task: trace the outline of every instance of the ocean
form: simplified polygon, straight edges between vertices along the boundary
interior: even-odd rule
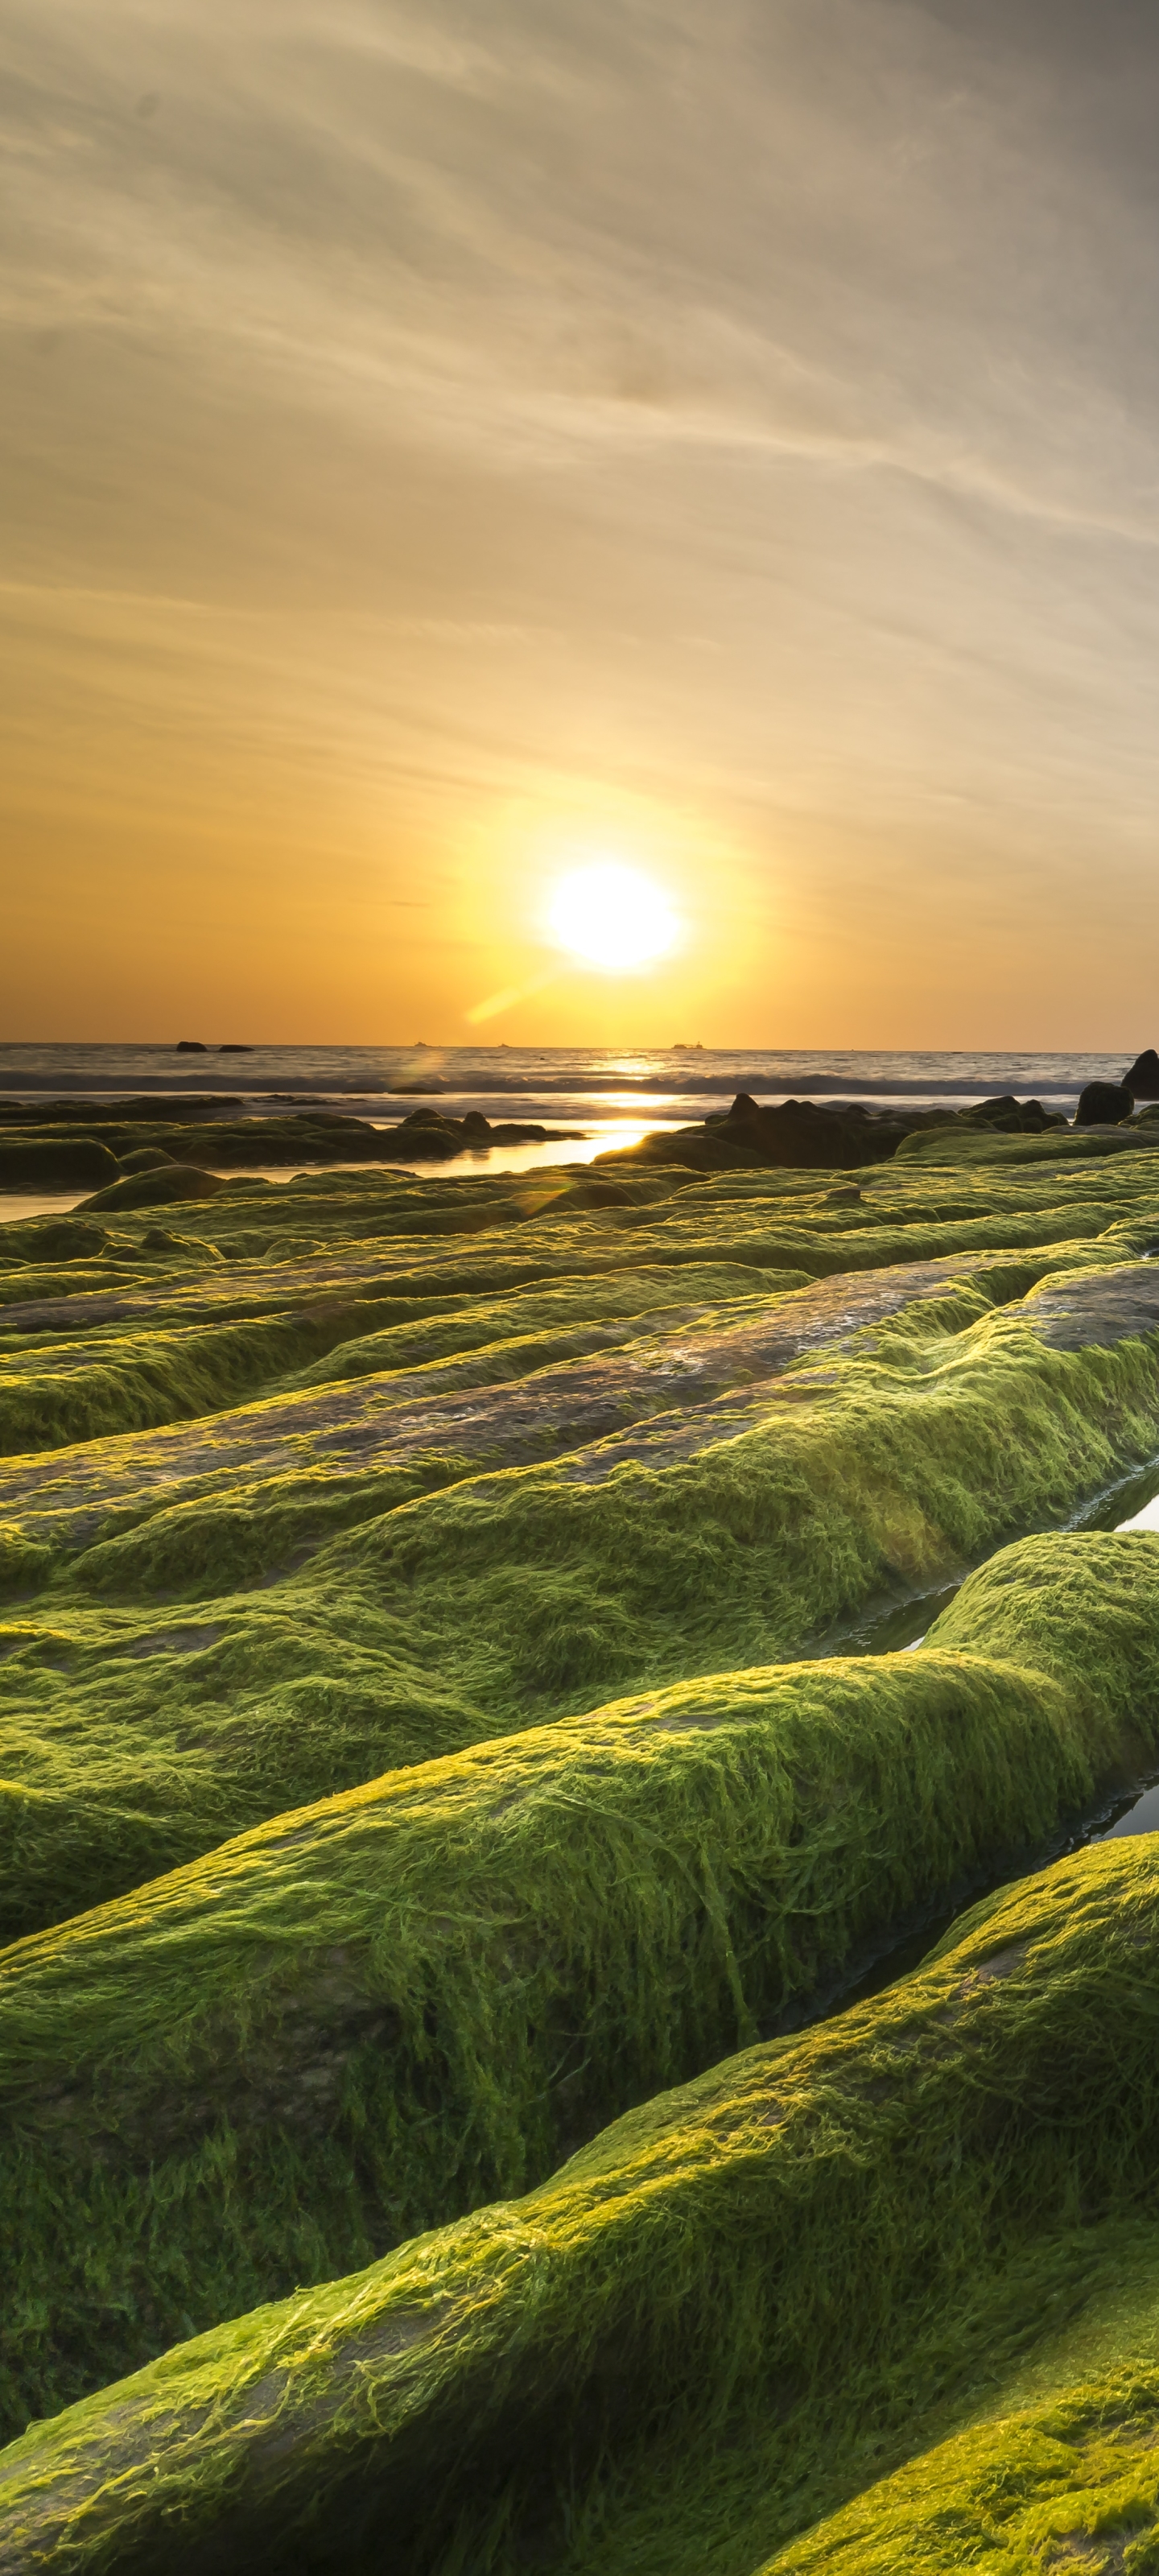
[[[297,1106],[343,1108],[379,1125],[395,1123],[419,1097],[437,1098],[454,1117],[476,1109],[493,1120],[532,1121],[582,1129],[582,1141],[488,1149],[422,1169],[433,1178],[472,1168],[522,1171],[538,1164],[587,1161],[611,1146],[631,1144],[650,1128],[680,1126],[726,1106],[739,1091],[773,1103],[789,1097],[958,1104],[1011,1092],[1072,1113],[1079,1090],[1092,1078],[1118,1078],[1136,1053],[1073,1055],[1007,1052],[721,1050],[688,1045],[661,1049],[496,1048],[264,1046],[181,1051],[174,1043],[17,1043],[0,1047],[0,1098],[69,1097],[106,1101],[116,1096],[213,1095],[256,1119]],[[290,1167],[263,1167],[256,1126],[253,1170],[285,1180]],[[46,1210],[74,1203],[67,1194],[43,1195],[34,1204]],[[34,1212],[6,1195],[0,1204],[5,1219]]]
[[[1134,1056],[986,1052],[721,1050],[690,1046],[667,1049],[490,1048],[261,1046],[209,1048],[193,1055],[167,1044],[0,1044],[0,1097],[40,1092],[98,1097],[113,1093],[227,1093],[257,1107],[291,1096],[313,1102],[382,1101],[401,1088],[447,1093],[448,1099],[483,1105],[488,1099],[545,1103],[557,1117],[586,1101],[673,1102],[697,1116],[716,1098],[726,1102],[741,1090],[773,1101],[793,1095],[837,1098],[976,1099],[1011,1091],[1067,1103],[1090,1078],[1117,1078]]]

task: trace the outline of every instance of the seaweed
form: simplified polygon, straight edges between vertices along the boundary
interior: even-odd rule
[[[1058,1535],[1057,1525],[1159,1450],[1159,1161],[1144,1128],[1063,1135],[939,1134],[860,1176],[672,1167],[443,1178],[331,1170],[273,1185],[239,1177],[157,1216],[119,1182],[109,1208],[3,1228],[0,1258],[0,1506],[7,1926],[24,1937],[0,1957],[7,2420],[71,2402],[6,2452],[0,2568],[404,2568],[410,2576],[595,2576],[750,2576],[788,2550],[884,2563],[1145,2563],[1155,2507],[1144,2458],[1158,2398],[1115,2304],[1123,2265],[1149,2266],[1155,2239],[1159,1865],[1129,1846],[1067,1862],[971,1912],[916,1977],[802,2036],[766,2036],[814,2007],[862,1939],[980,1869],[1014,1864],[1156,1740],[1156,1539]],[[916,1654],[832,1653],[871,1602],[969,1575]],[[1019,2466],[1022,2416],[1048,2402],[1068,2408],[1055,2501]],[[206,1141],[126,1119],[116,1154],[209,1161]],[[981,2481],[984,2437],[1025,2517],[1002,2524]],[[1138,2489],[1131,2522],[1112,2474],[1118,2442]]]
[[[388,1777],[216,1847],[206,1860],[0,1956],[4,2405],[9,2426],[61,2403],[189,2330],[355,2263],[484,2202],[524,2191],[621,2109],[697,2072],[820,1986],[860,1940],[1005,1851],[1029,1849],[1159,1738],[1159,1539],[1143,1535],[1035,1539],[974,1575],[924,1651],[717,1676]]]
[[[463,1272],[461,1248],[416,1269],[411,1245],[334,1242],[277,1268],[245,1261],[168,1277],[164,1289],[84,1286],[75,1320],[51,1298],[8,1307],[13,1396],[50,1446],[9,1459],[0,1474],[0,1577],[14,1606],[5,1627],[4,1924],[10,1938],[126,1890],[282,1810],[481,1741],[590,1710],[599,1700],[801,1653],[880,1593],[946,1584],[1019,1530],[1061,1519],[1159,1447],[1159,1274],[1123,1253],[1138,1216],[1105,1223],[1091,1241],[895,1261],[811,1282],[733,1261],[735,1210],[721,1201],[709,1264],[700,1190],[599,1218],[615,1229],[644,1213],[617,1265],[510,1278],[506,1242],[490,1270]],[[350,1175],[309,1187],[350,1224]],[[690,1259],[662,1261],[658,1235],[688,1219]],[[814,1256],[833,1215],[813,1186]],[[146,1427],[99,1435],[102,1420],[145,1415]]]
[[[1159,1866],[1149,1850],[1128,1844],[1074,1857],[993,1901],[942,1957],[873,2002],[797,2039],[767,2043],[626,2115],[536,2190],[413,2240],[380,2264],[217,2328],[24,2435],[0,2457],[0,2568],[231,2570],[487,2569],[688,2569],[753,2567],[865,2480],[870,2453],[900,2456],[982,2353],[1016,2352],[1054,2296],[1091,2285],[1109,2232],[1153,2214],[1159,2119],[1154,1990],[1159,1951]]]

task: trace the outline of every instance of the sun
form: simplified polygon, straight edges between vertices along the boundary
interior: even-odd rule
[[[563,877],[548,900],[547,923],[553,943],[580,962],[611,974],[636,972],[670,953],[679,938],[680,924],[665,894],[638,871],[615,861],[588,864]]]

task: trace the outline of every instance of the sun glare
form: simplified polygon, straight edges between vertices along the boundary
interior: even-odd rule
[[[649,880],[627,866],[611,861],[581,867],[562,879],[549,900],[547,921],[553,943],[582,963],[612,974],[637,971],[671,952],[679,937],[679,922],[665,894]]]

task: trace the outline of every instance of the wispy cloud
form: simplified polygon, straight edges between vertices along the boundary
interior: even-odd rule
[[[21,796],[52,810],[70,706],[95,796],[142,794],[150,819],[196,804],[206,775],[243,804],[274,748],[368,837],[382,825],[392,872],[414,863],[416,807],[516,795],[558,802],[564,780],[716,818],[779,912],[813,920],[817,858],[861,902],[866,828],[948,855],[968,844],[982,886],[1045,831],[1097,836],[1099,863],[1138,901],[1140,832],[1159,795],[1152,709],[1159,670],[1155,175],[1159,23],[1142,7],[1095,13],[1063,0],[720,0],[496,0],[484,15],[463,0],[164,0],[10,0],[2,46],[10,237],[0,276],[12,529],[6,611],[37,636],[21,731]],[[151,764],[141,747],[142,704],[167,742]],[[494,985],[532,992],[534,962]]]

